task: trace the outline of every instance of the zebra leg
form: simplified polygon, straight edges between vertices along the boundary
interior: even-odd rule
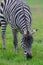
[[[17,37],[17,31],[13,29],[12,28],[13,36],[13,41],[15,49],[15,51],[18,50],[18,45],[17,42],[18,44]]]
[[[6,41],[6,26],[7,26],[5,22],[1,22],[2,34],[3,46],[4,51],[6,48],[6,43],[5,45]]]
[[[0,25],[1,27],[1,23],[0,21]]]

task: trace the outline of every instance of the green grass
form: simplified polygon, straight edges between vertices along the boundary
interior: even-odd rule
[[[27,2],[31,9],[33,19],[32,17],[33,21],[32,22],[32,27],[30,28],[34,29],[38,29],[38,32],[37,33],[33,35],[34,39],[34,42],[32,48],[32,52],[33,58],[30,60],[26,60],[25,56],[24,55],[23,50],[21,46],[20,39],[21,39],[21,35],[22,34],[18,33],[18,42],[19,48],[18,52],[15,53],[14,48],[13,42],[13,38],[12,34],[11,27],[8,25],[6,33],[6,45],[7,49],[5,52],[2,48],[3,44],[2,45],[1,31],[1,27],[0,30],[0,65],[43,65],[43,0],[29,0],[25,1]]]

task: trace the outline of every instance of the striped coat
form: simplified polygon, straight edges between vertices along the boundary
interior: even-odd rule
[[[5,0],[3,3],[3,7],[2,5],[3,9],[3,12],[6,22],[10,24],[12,28],[19,29],[23,32],[24,32],[24,29],[29,30],[30,29],[31,21],[31,15],[30,8],[23,2],[21,1],[23,0]]]
[[[1,26],[2,26],[2,38],[3,38],[4,49],[5,48],[5,30],[6,30],[6,27],[8,23],[12,27],[13,37],[15,37],[13,38],[14,40],[15,49],[17,49],[18,48],[18,45],[17,45],[17,31],[20,30],[19,32],[21,32],[23,36],[23,38],[22,38],[22,45],[24,49],[24,51],[27,57],[28,57],[28,55],[31,57],[31,46],[33,41],[33,38],[32,35],[30,35],[30,27],[31,27],[32,17],[31,17],[32,15],[31,15],[30,9],[27,4],[22,1],[22,0],[2,0],[2,2],[1,2],[1,7],[2,9],[1,9],[0,21],[1,21]],[[15,38],[15,39],[14,38]]]

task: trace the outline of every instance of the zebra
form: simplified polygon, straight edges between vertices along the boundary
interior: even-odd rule
[[[5,35],[7,24],[9,24],[11,26],[13,35],[13,41],[15,48],[16,51],[18,48],[18,44],[16,43],[18,43],[17,39],[17,35],[18,31],[22,34],[22,38],[21,43],[24,50],[24,54],[25,54],[27,59],[30,58],[32,58],[32,48],[33,38],[32,34],[34,34],[37,30],[30,31],[31,27],[32,19],[32,15],[30,9],[30,8],[24,1],[20,0],[2,0],[1,5],[0,12],[1,10],[0,15],[0,20],[2,29],[2,33],[3,45],[4,50],[6,47],[5,45],[6,41],[5,43],[6,39],[5,41],[6,37],[5,39],[6,35]]]

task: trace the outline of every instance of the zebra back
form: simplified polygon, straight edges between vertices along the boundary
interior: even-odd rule
[[[18,28],[23,31],[26,29],[27,30],[29,30],[31,25],[32,18],[30,17],[32,16],[30,10],[30,8],[21,0],[3,0],[1,5],[3,10],[3,12],[6,22],[10,24],[12,27],[16,29],[17,28],[18,30]]]

